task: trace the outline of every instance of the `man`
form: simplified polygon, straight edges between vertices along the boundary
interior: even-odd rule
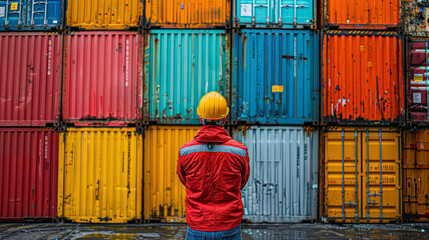
[[[187,239],[241,239],[241,222],[243,214],[243,205],[241,199],[241,191],[247,183],[249,176],[249,158],[246,146],[232,139],[223,128],[224,123],[229,111],[225,98],[217,92],[210,92],[201,98],[197,113],[204,125],[194,139],[181,147],[177,163],[177,173],[181,181],[186,188],[186,216],[188,224]]]

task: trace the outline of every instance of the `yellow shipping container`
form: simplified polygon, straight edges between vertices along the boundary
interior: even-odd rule
[[[416,132],[408,132],[404,133],[404,145],[403,149],[404,159],[404,164],[403,168],[404,178],[403,186],[404,218],[409,221],[429,221],[429,129]]]
[[[176,167],[179,149],[182,145],[191,140],[198,132],[202,126],[153,126],[145,131],[144,150],[144,217],[145,221],[177,222],[185,222],[185,205],[184,200],[186,196],[185,188],[180,181],[176,173]]]
[[[139,19],[141,18],[143,11],[143,0],[105,1],[107,0],[67,0],[67,11],[66,15],[67,21],[67,26],[72,27],[76,27],[80,29],[104,29],[119,30],[133,28],[137,28],[139,24]]]
[[[67,128],[66,132],[60,134],[58,184],[58,217],[75,222],[90,223],[125,223],[132,220],[140,220],[142,215],[142,159],[143,145],[142,134],[138,133],[135,128]]]
[[[200,28],[229,27],[231,19],[231,2],[228,0],[179,0],[146,0],[146,15],[145,15],[147,27],[153,26],[157,26],[165,28]]]
[[[349,128],[340,128],[325,132],[323,136],[324,147],[320,150],[324,151],[323,167],[324,175],[322,206],[322,220],[326,222],[360,222],[373,223],[397,221],[401,219],[401,182],[400,177],[401,151],[400,147],[401,137],[400,132],[374,128],[367,129]]]

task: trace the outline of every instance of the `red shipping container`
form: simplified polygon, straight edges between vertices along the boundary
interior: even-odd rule
[[[57,34],[31,33],[0,33],[0,125],[5,126],[44,126],[48,123],[59,122],[60,91],[62,46],[61,41],[61,35]]]
[[[142,46],[142,38],[139,34],[131,32],[88,32],[80,32],[65,36],[65,67],[63,91],[63,119],[68,122],[74,122],[85,125],[93,123],[116,123],[135,122],[141,118],[141,79],[138,66],[139,51]]]
[[[58,146],[59,141],[58,134],[52,129],[22,128],[0,128],[0,219],[3,221],[11,221],[31,219],[56,219],[57,197]]]

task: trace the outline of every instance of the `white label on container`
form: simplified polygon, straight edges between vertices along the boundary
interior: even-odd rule
[[[5,7],[0,7],[0,17],[5,17]]]
[[[421,97],[421,93],[413,93],[413,103],[420,103],[422,102]]]
[[[241,4],[241,16],[252,16],[252,4]]]
[[[53,20],[53,23],[56,24],[59,22],[57,20]]]
[[[314,189],[318,189],[318,185],[317,184],[313,184],[312,188]]]
[[[50,39],[48,42],[48,69],[47,74],[50,75],[51,75],[51,71],[52,59],[52,42]]]
[[[130,58],[129,54],[130,52],[129,48],[130,46],[128,38],[126,41],[126,51],[125,62],[126,66],[125,73],[125,86],[128,87],[129,83],[128,84],[129,78],[129,58]]]

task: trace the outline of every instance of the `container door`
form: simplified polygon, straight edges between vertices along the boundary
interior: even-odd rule
[[[290,24],[290,23],[297,24],[310,24],[313,17],[313,0],[281,0],[281,4],[276,3],[279,13],[274,19],[275,22],[279,24],[285,23]]]
[[[401,218],[400,185],[399,173],[400,155],[400,134],[384,132],[380,130],[372,132],[367,131],[362,133],[363,142],[362,151],[363,180],[362,191],[363,218],[371,222],[383,222],[395,220]]]
[[[0,2],[0,26],[5,28],[12,27],[20,27],[25,24],[25,8],[24,4],[25,0],[4,0]]]
[[[412,121],[429,121],[429,110],[428,106],[429,102],[429,82],[428,78],[429,72],[429,44],[427,40],[425,41],[411,42],[409,52],[409,86],[409,90],[408,103],[410,116]]]
[[[360,134],[357,130],[349,131],[343,129],[341,132],[330,132],[325,138],[325,183],[326,187],[325,194],[325,208],[328,212],[324,214],[334,220],[352,222],[357,222],[361,215],[361,197],[362,182],[360,174],[362,165],[361,156],[361,139]]]
[[[239,22],[242,23],[263,24],[264,25],[273,21],[271,16],[273,9],[273,0],[238,0],[236,8],[237,12],[237,18],[239,18]]]
[[[61,19],[62,15],[61,11],[62,7],[62,1],[58,0],[30,0],[28,6],[27,25],[31,27],[52,27],[61,25]]]

